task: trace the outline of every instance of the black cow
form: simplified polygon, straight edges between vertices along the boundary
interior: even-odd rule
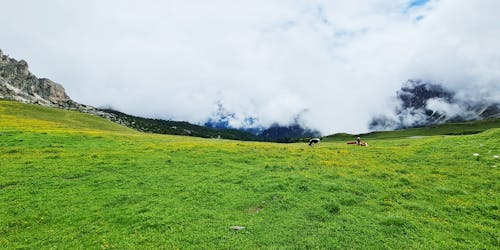
[[[312,145],[318,144],[320,143],[320,139],[318,138],[313,138],[309,140],[309,146],[314,146]]]

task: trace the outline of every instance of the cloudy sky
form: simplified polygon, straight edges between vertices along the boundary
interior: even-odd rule
[[[404,81],[410,78],[438,82],[469,98],[500,101],[500,1],[494,0],[277,0],[214,0],[210,1],[192,0],[45,0],[2,1],[0,48],[12,57],[27,60],[33,73],[61,83],[75,101],[96,106],[109,106],[131,114],[203,123],[214,114],[220,102],[227,111],[237,114],[230,124],[236,127],[243,126],[245,118],[254,117],[261,126],[277,123],[285,125],[300,117],[302,123],[326,134],[337,132],[364,132],[371,117],[376,114],[391,112],[393,104],[391,98]]]

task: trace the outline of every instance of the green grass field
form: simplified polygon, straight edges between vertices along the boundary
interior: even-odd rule
[[[484,120],[455,123],[449,123],[419,128],[413,128],[401,130],[389,131],[379,131],[359,135],[364,139],[392,139],[427,136],[438,135],[463,135],[480,133],[492,128],[500,128],[500,118],[490,118]],[[354,135],[345,133],[339,133],[327,136],[323,138],[323,141],[351,141],[358,135]]]
[[[322,143],[319,147],[308,147],[306,143],[292,144],[260,143],[161,135],[143,134],[90,115],[0,100],[0,248],[5,249],[218,249],[441,249],[498,249],[500,245],[499,220],[499,159],[492,157],[500,154],[500,128],[473,135],[368,140],[370,147],[347,146],[344,141]],[[244,226],[245,230],[233,231],[230,226]]]

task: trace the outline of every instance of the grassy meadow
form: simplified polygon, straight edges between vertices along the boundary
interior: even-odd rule
[[[9,249],[313,249],[496,249],[500,248],[499,217],[499,173],[500,159],[492,157],[500,154],[500,128],[494,128],[475,135],[449,136],[437,135],[420,138],[370,139],[368,148],[349,145],[342,141],[323,142],[317,147],[308,147],[306,143],[286,144],[235,141],[140,133],[91,115],[0,100],[0,249]],[[244,226],[242,231],[231,230],[230,226]]]
[[[424,127],[390,131],[377,131],[359,135],[364,139],[391,139],[437,135],[463,135],[480,133],[493,128],[500,128],[500,118],[489,118],[484,120],[454,123],[450,123],[435,125]],[[323,138],[323,141],[339,141],[352,140],[357,136],[352,134],[342,133],[338,133],[336,134],[330,135]]]

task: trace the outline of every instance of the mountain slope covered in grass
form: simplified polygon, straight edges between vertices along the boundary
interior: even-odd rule
[[[308,147],[306,143],[283,144],[221,140],[141,133],[100,118],[80,113],[0,100],[0,249],[46,249],[50,248],[73,249],[184,248],[207,249],[254,249],[259,248],[308,249],[312,248],[397,249],[499,249],[499,159],[493,157],[500,154],[500,129],[491,129],[478,134],[454,136],[432,136],[414,139],[403,138],[370,140],[370,147],[358,147],[339,142],[322,142],[320,146]],[[243,226],[244,230],[234,231],[231,226]]]
[[[129,115],[121,112],[109,109],[101,109],[101,111],[112,114],[110,120],[112,120],[142,132],[161,134],[163,134],[193,136],[205,138],[218,138],[248,141],[263,141],[264,139],[248,132],[232,129],[225,129],[211,128],[180,121],[173,121],[167,120],[146,118]]]
[[[363,139],[390,139],[414,137],[441,135],[463,135],[480,133],[493,128],[500,128],[500,118],[491,118],[482,120],[454,123],[448,123],[436,125],[430,125],[425,127],[405,129],[389,131],[379,131],[361,134],[359,136]],[[351,141],[359,135],[342,133],[335,134],[323,137],[323,140],[330,141]]]

